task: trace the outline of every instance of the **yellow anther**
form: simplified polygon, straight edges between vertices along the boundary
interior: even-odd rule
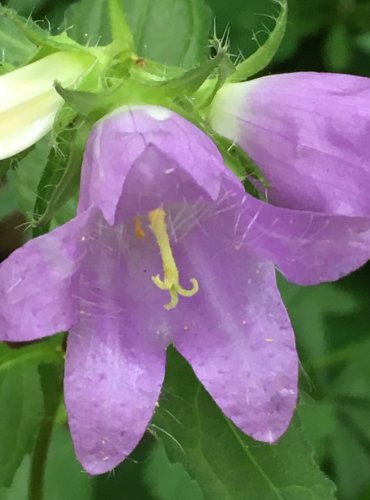
[[[199,285],[197,280],[193,278],[190,281],[191,285],[191,289],[184,289],[179,283],[179,273],[175,262],[170,243],[165,218],[166,214],[162,207],[149,212],[148,216],[149,222],[149,227],[156,239],[157,244],[159,248],[163,267],[163,279],[161,279],[159,275],[153,276],[152,279],[155,285],[162,290],[168,291],[170,296],[170,302],[164,305],[165,308],[169,310],[177,306],[178,300],[178,295],[186,297],[190,297],[197,293],[199,289]]]

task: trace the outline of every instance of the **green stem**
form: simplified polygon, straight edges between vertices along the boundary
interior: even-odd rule
[[[39,430],[35,445],[31,463],[28,500],[42,500],[44,496],[44,478],[46,469],[48,452],[53,428],[56,418],[57,413],[61,400],[61,383],[63,368],[61,363],[55,364],[39,364],[40,380],[43,391],[45,412],[40,424]]]
[[[48,451],[51,439],[51,436],[57,411],[57,405],[53,414],[54,415],[45,415],[41,422],[32,458],[30,475],[29,490],[29,500],[43,500],[44,478],[46,468]]]

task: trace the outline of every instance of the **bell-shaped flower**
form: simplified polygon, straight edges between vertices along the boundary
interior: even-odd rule
[[[75,83],[93,62],[92,56],[75,52],[58,52],[45,57],[33,63],[0,76],[0,160],[11,156],[29,147],[51,130],[55,116],[64,101],[54,88],[53,83],[57,80],[64,86],[69,86]]]
[[[302,284],[309,284],[336,279],[364,263],[368,257],[368,222],[370,214],[370,198],[368,192],[370,181],[370,79],[342,74],[293,73],[265,77],[246,82],[226,85],[216,95],[210,115],[210,122],[215,131],[238,144],[255,161],[268,183],[267,189],[260,186],[261,193],[266,195],[268,202],[276,206],[290,209],[291,217],[287,222],[287,233],[289,225],[302,224],[302,239],[296,241],[296,254],[288,256],[297,262],[276,262],[287,278]],[[314,239],[316,244],[311,263],[308,267],[300,258]]]
[[[285,431],[295,406],[297,386],[297,360],[292,329],[275,283],[274,262],[292,275],[305,277],[309,268],[316,276],[328,272],[347,272],[354,259],[330,257],[330,237],[341,241],[343,256],[356,250],[359,263],[370,254],[370,221],[358,219],[352,229],[352,244],[338,221],[333,224],[329,218],[316,219],[310,214],[272,206],[247,194],[241,184],[228,170],[213,142],[194,125],[167,109],[153,106],[134,106],[119,109],[96,124],[88,140],[84,157],[78,213],[73,220],[47,234],[30,241],[11,255],[0,267],[0,334],[2,340],[17,341],[32,340],[68,329],[65,377],[65,399],[69,423],[77,457],[88,472],[94,474],[110,470],[128,455],[140,440],[152,416],[164,376],[166,346],[172,343],[189,362],[197,376],[222,410],[242,431],[258,440],[273,443]],[[362,249],[366,239],[367,253]]]
[[[172,342],[191,364],[197,375],[223,411],[245,432],[259,440],[273,442],[285,431],[296,402],[297,362],[292,328],[276,287],[273,264],[258,256],[253,246],[241,242],[238,223],[245,196],[243,187],[226,168],[216,147],[199,129],[174,113],[160,107],[133,107],[119,110],[98,123],[92,131],[85,150],[78,214],[73,220],[45,235],[30,241],[10,256],[0,267],[0,334],[2,340],[23,341],[47,336],[59,331],[69,330],[66,359],[65,398],[70,427],[77,456],[87,471],[93,474],[110,470],[129,454],[141,438],[152,416],[164,376],[166,346]]]

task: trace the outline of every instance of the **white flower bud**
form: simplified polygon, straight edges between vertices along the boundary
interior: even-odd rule
[[[55,116],[64,101],[56,91],[53,85],[55,80],[59,81],[63,86],[69,86],[74,84],[93,62],[92,58],[86,54],[67,52],[60,52],[48,56],[33,63],[0,76],[0,159],[7,158],[27,148],[36,142],[51,130]]]

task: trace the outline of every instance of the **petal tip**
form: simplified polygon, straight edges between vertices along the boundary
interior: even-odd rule
[[[112,472],[126,457],[121,457],[117,458],[116,456],[108,457],[110,456],[105,456],[101,458],[91,457],[91,459],[85,457],[83,461],[81,458],[78,459],[82,466],[85,472],[90,476],[94,476]]]

